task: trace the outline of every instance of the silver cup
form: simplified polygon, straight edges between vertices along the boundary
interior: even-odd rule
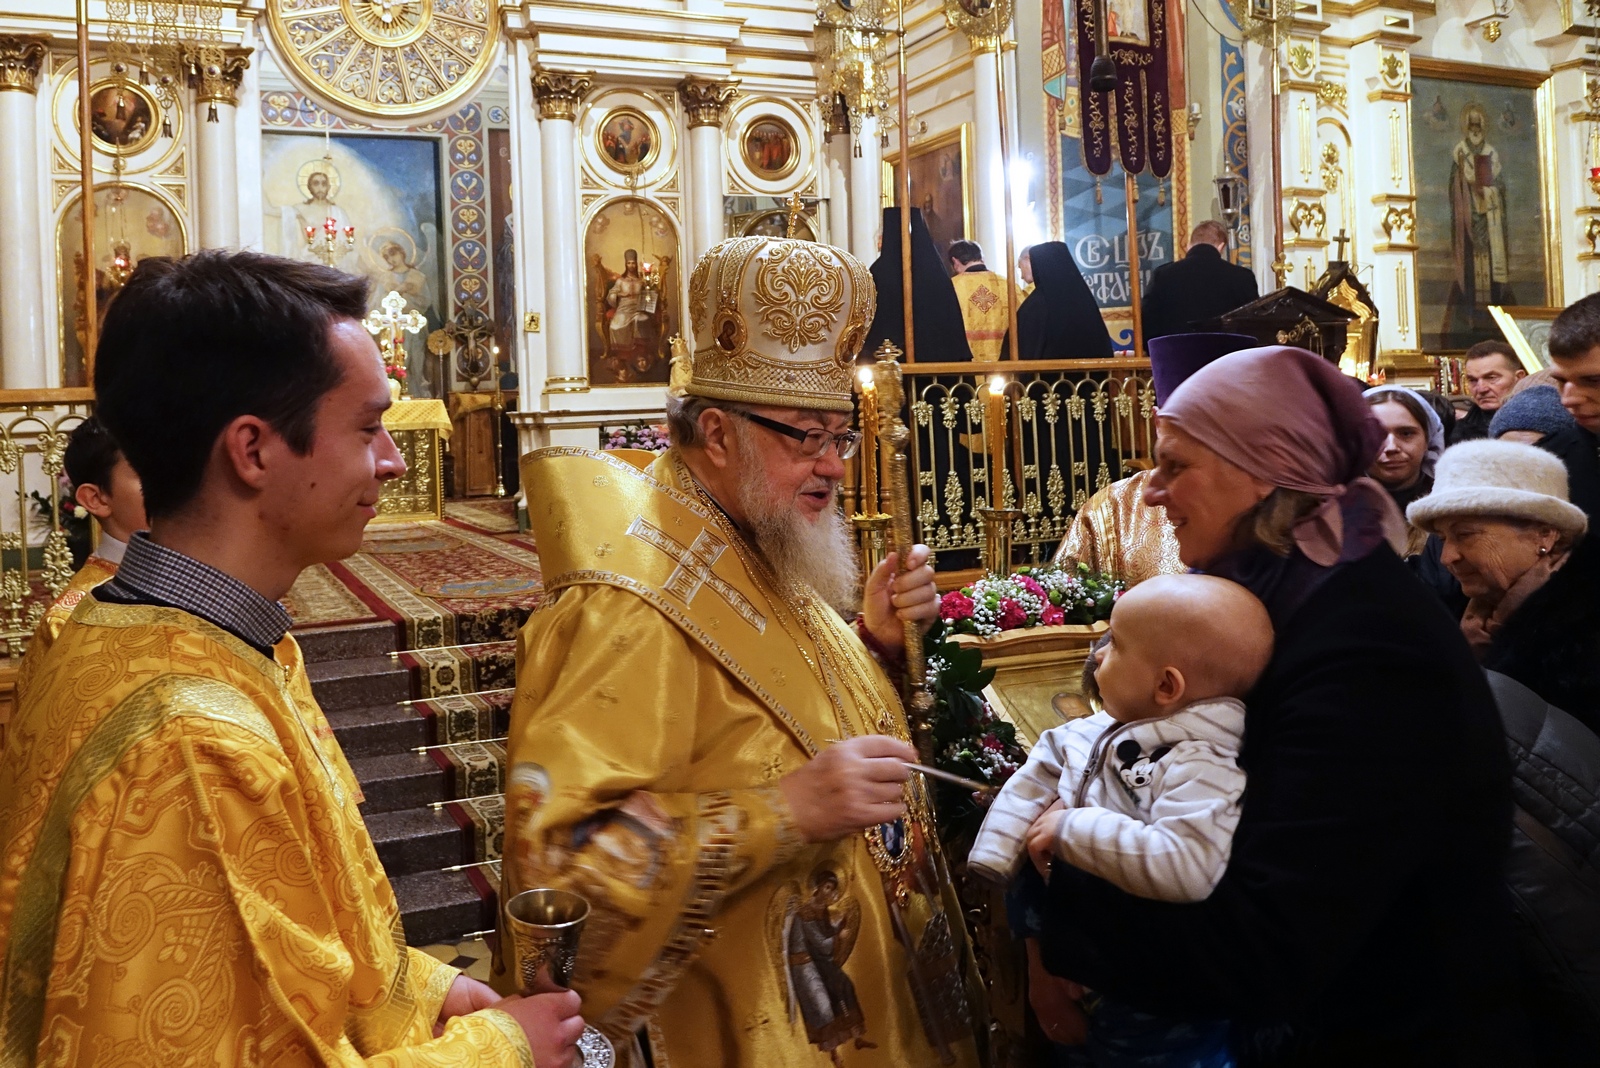
[[[505,907],[506,921],[519,993],[525,996],[565,989],[569,986],[574,971],[581,933],[590,911],[590,904],[582,895],[558,889],[542,888],[523,891],[510,898]],[[584,1068],[612,1068],[615,1062],[614,1048],[604,1034],[587,1025],[578,1043]]]

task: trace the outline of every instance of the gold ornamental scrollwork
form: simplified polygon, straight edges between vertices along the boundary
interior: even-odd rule
[[[1297,237],[1306,229],[1312,230],[1316,236],[1321,237],[1325,233],[1326,223],[1326,211],[1321,204],[1297,199],[1289,216],[1289,224]]]
[[[538,67],[532,72],[532,87],[541,120],[550,119],[575,121],[578,106],[593,84],[593,74],[565,72]]]
[[[1390,205],[1381,220],[1381,225],[1386,237],[1395,242],[1407,243],[1412,240],[1416,225],[1414,210],[1408,206]]]
[[[37,86],[37,77],[44,59],[48,52],[49,38],[40,36],[12,35],[0,35],[0,91],[20,91],[35,94]]]
[[[379,118],[408,118],[445,110],[476,89],[494,62],[499,23],[496,6],[488,0],[267,0],[268,24],[275,50],[289,67],[290,73],[313,93],[359,116]]]
[[[754,300],[761,313],[766,335],[793,353],[804,347],[823,343],[832,329],[844,304],[842,277],[835,264],[824,264],[804,245],[796,243],[779,248],[759,265],[754,283]]]
[[[994,49],[1002,42],[1012,17],[1013,0],[944,0],[943,9],[947,25],[967,36],[973,49],[981,51]]]
[[[1318,99],[1321,104],[1337,108],[1342,111],[1347,111],[1348,103],[1348,87],[1344,84],[1322,78],[1317,81],[1316,86]]]
[[[1311,46],[1297,41],[1289,47],[1289,66],[1292,73],[1301,78],[1308,78],[1314,71],[1315,52]]]
[[[678,89],[682,95],[689,128],[721,125],[728,107],[739,93],[737,81],[721,82],[703,80],[690,77],[679,83]]]
[[[222,63],[213,65],[214,69],[207,70],[200,53],[195,51],[187,52],[182,59],[189,87],[196,92],[199,103],[216,103],[237,106],[237,93],[249,64],[252,49],[235,47],[222,50]]]

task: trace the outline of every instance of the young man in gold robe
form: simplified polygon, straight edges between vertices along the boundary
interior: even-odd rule
[[[61,594],[41,616],[19,668],[15,686],[15,699],[20,702],[36,670],[78,603],[90,591],[115,575],[132,534],[147,527],[141,486],[137,475],[97,416],[90,416],[70,432],[63,458],[64,471],[71,484],[76,506],[92,518],[101,531],[98,545],[72,577]]]
[[[99,413],[140,476],[151,530],[132,537],[117,575],[78,603],[13,719],[0,777],[0,1064],[469,1065],[569,1068],[582,1023],[573,993],[500,1000],[487,988],[405,945],[395,898],[359,814],[360,789],[315,700],[281,598],[303,568],[356,552],[383,485],[405,468],[381,421],[390,396],[374,343],[363,327],[367,282],[326,268],[248,253],[204,252],[183,260],[144,260],[106,313],[95,374]]]
[[[839,249],[793,240],[737,239],[714,246],[694,269],[689,291],[697,349],[674,358],[668,409],[672,447],[659,458],[552,447],[525,457],[522,471],[550,598],[522,630],[509,745],[505,893],[550,885],[583,893],[593,905],[573,984],[625,1063],[640,1066],[645,1042],[655,1068],[975,1065],[974,1007],[967,997],[968,944],[929,813],[927,786],[904,766],[916,757],[891,675],[901,664],[906,621],[932,622],[937,600],[925,547],[914,548],[903,576],[891,556],[858,591],[857,557],[836,496],[858,436],[850,429],[852,366],[875,301],[869,272]]]

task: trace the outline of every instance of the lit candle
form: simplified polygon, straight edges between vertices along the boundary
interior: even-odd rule
[[[1003,376],[995,375],[989,380],[987,401],[985,411],[985,431],[989,452],[989,472],[992,509],[1004,508],[1006,420],[1005,390],[1007,383]]]
[[[314,243],[316,230],[314,226],[309,225],[305,227],[306,238],[308,242],[308,245]]]
[[[859,453],[861,466],[861,477],[859,481],[861,489],[860,512],[865,515],[877,515],[881,513],[878,480],[878,410],[873,369],[869,367],[862,367],[858,372],[858,379],[861,389],[860,416],[860,430],[863,439]]]

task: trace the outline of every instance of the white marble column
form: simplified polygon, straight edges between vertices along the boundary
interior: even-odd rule
[[[188,83],[195,93],[194,128],[196,132],[197,226],[199,248],[237,248],[240,243],[240,228],[236,122],[238,89],[249,63],[250,48],[228,48],[216,69],[205,70],[198,56],[190,54],[188,65]]]
[[[48,50],[48,37],[0,35],[0,145],[0,251],[0,376],[0,388],[41,388],[47,385],[44,302],[39,261],[41,213],[44,202],[39,185],[39,155],[36,90],[38,73]]]
[[[860,130],[855,133],[850,165],[850,205],[851,231],[849,251],[864,262],[871,263],[878,256],[878,240],[882,222],[882,154],[878,121],[875,117],[860,120]]]
[[[826,147],[824,162],[827,178],[827,211],[829,243],[848,250],[851,238],[850,189],[851,137],[842,128],[836,129],[830,124],[825,143]]]
[[[1411,93],[1408,45],[1411,38],[1398,32],[1354,45],[1348,52],[1350,129],[1362,131],[1366,151],[1356,153],[1355,184],[1362,192],[1354,204],[1359,246],[1370,247],[1371,276],[1367,288],[1381,313],[1379,323],[1379,351],[1383,353],[1414,353],[1425,347],[1417,319],[1415,256],[1415,196],[1410,155],[1410,119]]]
[[[737,83],[708,81],[687,77],[679,86],[688,122],[690,169],[691,237],[690,262],[694,263],[724,236],[723,176],[724,140],[722,126],[727,107],[737,95]]]
[[[1001,269],[1006,257],[1005,246],[1004,164],[1000,136],[999,118],[998,63],[993,48],[979,41],[973,41],[974,119],[972,126],[974,138],[971,148],[975,165],[974,236],[984,252],[987,264],[993,269]],[[1017,150],[1018,140],[1015,125],[1010,125],[1013,152]]]
[[[583,338],[583,267],[580,248],[575,121],[579,102],[592,86],[592,74],[579,74],[534,68],[532,86],[539,115],[542,156],[545,274],[545,312],[543,328],[547,336],[547,370],[544,394],[588,392],[589,384]]]

